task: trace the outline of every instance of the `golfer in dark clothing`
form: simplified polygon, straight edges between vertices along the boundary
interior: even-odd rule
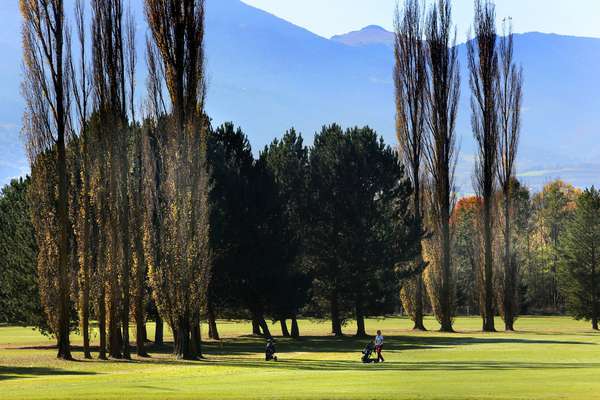
[[[276,351],[275,347],[274,342],[272,339],[268,339],[265,351],[265,360],[268,361],[277,361]]]

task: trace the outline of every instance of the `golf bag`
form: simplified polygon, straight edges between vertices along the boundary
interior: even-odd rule
[[[369,342],[362,352],[362,357],[361,359],[363,363],[376,363],[379,361],[375,358],[370,358],[373,353],[375,349],[373,343]]]

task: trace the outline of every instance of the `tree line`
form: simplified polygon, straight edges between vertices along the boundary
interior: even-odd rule
[[[453,319],[461,305],[481,313],[485,330],[494,330],[493,316],[499,312],[510,330],[528,294],[530,311],[549,304],[523,282],[541,285],[535,274],[544,269],[551,254],[552,304],[557,311],[569,296],[558,288],[566,281],[575,289],[577,280],[560,277],[565,260],[559,216],[552,214],[558,193],[542,196],[537,207],[515,178],[514,165],[520,128],[522,72],[513,60],[512,33],[496,38],[494,3],[475,1],[474,39],[468,43],[473,130],[479,151],[474,176],[477,197],[456,202],[454,168],[457,157],[455,122],[461,85],[450,1],[438,1],[426,11],[417,0],[408,0],[396,14],[395,70],[398,150],[390,148],[370,127],[345,129],[335,124],[323,127],[309,148],[293,128],[255,156],[243,131],[230,123],[214,128],[205,110],[206,85],[204,67],[204,0],[145,0],[145,16],[149,31],[146,41],[147,79],[143,105],[137,104],[135,19],[120,0],[91,0],[90,13],[81,0],[75,2],[75,41],[67,24],[62,0],[21,0],[25,77],[22,89],[26,102],[23,131],[31,165],[31,178],[6,187],[2,200],[10,210],[2,217],[18,225],[24,239],[18,243],[6,236],[7,271],[14,275],[5,291],[10,294],[10,321],[23,309],[22,321],[38,315],[37,324],[57,338],[58,358],[71,359],[69,332],[77,328],[83,336],[84,357],[91,357],[90,340],[91,320],[97,321],[100,358],[130,358],[129,321],[135,321],[136,354],[147,357],[145,321],[156,320],[156,341],[162,341],[163,320],[172,328],[175,356],[189,360],[201,357],[200,321],[208,321],[210,338],[218,339],[217,317],[251,318],[253,333],[271,336],[267,319],[280,322],[283,335],[299,336],[298,316],[330,317],[332,334],[339,335],[349,317],[357,321],[357,335],[365,335],[364,317],[394,313],[401,304],[422,330],[424,313],[433,311],[444,331],[452,331]],[[20,292],[11,284],[35,277],[37,283]],[[548,239],[545,253],[539,255],[538,242]],[[525,245],[520,223],[528,226]]]

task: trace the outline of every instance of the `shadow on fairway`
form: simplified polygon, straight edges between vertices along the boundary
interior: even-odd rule
[[[75,371],[70,371],[56,368],[44,367],[12,367],[0,366],[0,381],[11,379],[24,378],[30,378],[40,376],[65,376],[70,375],[74,376],[91,375],[97,375],[93,372]]]
[[[539,363],[496,361],[473,361],[461,362],[447,361],[425,362],[388,362],[376,364],[362,364],[359,359],[355,361],[343,361],[305,360],[296,359],[292,360],[285,360],[271,363],[243,360],[223,360],[215,361],[215,364],[232,367],[249,368],[262,368],[325,371],[398,371],[477,371],[494,370],[498,371],[505,370],[543,370],[600,368],[600,363]]]
[[[457,334],[448,336],[385,336],[385,351],[429,350],[475,345],[496,344],[514,344],[563,345],[567,346],[580,345],[596,345],[592,342],[533,339],[527,339],[510,336],[500,337],[473,337]],[[317,359],[319,353],[352,353],[359,362],[361,351],[371,339],[367,338],[358,338],[351,336],[338,337],[328,336],[306,336],[297,340],[279,337],[275,338],[278,353],[285,359],[285,353],[304,353],[313,354]],[[213,341],[203,342],[202,347],[202,353],[210,359],[206,362],[223,364],[239,362],[239,366],[252,366],[253,360],[236,360],[227,361],[228,357],[255,355],[259,359],[264,352],[266,340],[262,337],[256,336],[243,336],[235,338],[227,338],[217,342]],[[462,365],[455,363],[429,364],[412,366],[407,364],[386,364],[376,366],[382,369],[398,369],[409,370],[413,368],[424,369],[473,369],[514,368],[526,368],[526,364],[505,363],[500,366],[494,363],[475,362]],[[167,342],[159,347],[149,342],[146,346],[146,351],[152,356],[148,359],[138,358],[131,360],[110,360],[116,362],[155,363],[170,363],[176,360],[165,360],[164,357],[153,358],[152,355],[170,356],[173,352],[173,342]],[[37,349],[55,349],[55,346],[32,346],[18,348],[26,350]],[[313,361],[318,364],[336,368],[336,361]],[[98,350],[97,346],[92,346],[91,350],[94,356],[94,360],[78,360],[89,362],[106,362],[95,359]],[[72,351],[78,354],[84,350],[80,346],[73,346]],[[342,363],[340,369],[344,369],[356,363],[348,360],[348,365]],[[220,356],[218,360],[210,360],[211,356]],[[131,346],[131,354],[135,354],[135,346]],[[323,369],[317,365],[306,368]],[[545,364],[537,364],[536,368],[543,368]],[[569,364],[563,364],[563,368],[569,368]],[[261,368],[265,366],[263,362],[258,364]],[[299,364],[294,368],[304,368]],[[189,363],[184,361],[176,361],[180,363]],[[552,367],[558,364],[547,364]],[[577,367],[583,364],[572,364]]]
[[[592,342],[528,339],[513,337],[468,337],[457,335],[453,336],[385,336],[385,351],[402,351],[418,349],[433,349],[485,344],[531,344],[564,345],[596,345]],[[355,352],[359,354],[371,338],[340,337],[304,337],[299,340],[295,340],[284,338],[276,338],[277,349],[279,353],[292,352],[322,353],[339,352]],[[244,337],[232,339],[226,339],[219,342],[209,342],[204,345],[205,354],[232,355],[241,355],[253,353],[260,353],[264,351],[265,339],[258,337]]]

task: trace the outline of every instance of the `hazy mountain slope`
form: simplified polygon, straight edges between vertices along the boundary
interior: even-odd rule
[[[393,83],[391,77],[393,66],[393,49],[383,40],[390,35],[378,29],[379,40],[374,39],[373,27],[329,40],[236,0],[207,0],[208,111],[215,124],[230,120],[242,126],[249,136],[256,151],[293,125],[309,139],[323,124],[338,122],[346,126],[369,124],[380,132],[390,144],[395,143]],[[561,177],[582,186],[600,183],[599,148],[595,143],[600,135],[600,75],[596,73],[600,60],[600,40],[531,33],[516,37],[516,51],[525,68],[525,86],[524,125],[519,166],[529,184],[536,186],[552,178]],[[0,50],[6,57],[0,66],[0,182],[21,173],[26,165],[18,136],[22,107],[19,91],[20,69],[19,19],[16,1],[0,4],[0,13],[8,23],[0,26]],[[460,188],[468,192],[474,147],[470,129],[468,81],[463,70],[463,89],[458,128],[461,138],[462,160],[459,166]],[[138,38],[141,52],[145,33],[141,0],[136,0],[133,5],[139,20]],[[460,48],[462,69],[466,67],[464,44]],[[138,85],[143,87],[145,73],[141,70]]]

